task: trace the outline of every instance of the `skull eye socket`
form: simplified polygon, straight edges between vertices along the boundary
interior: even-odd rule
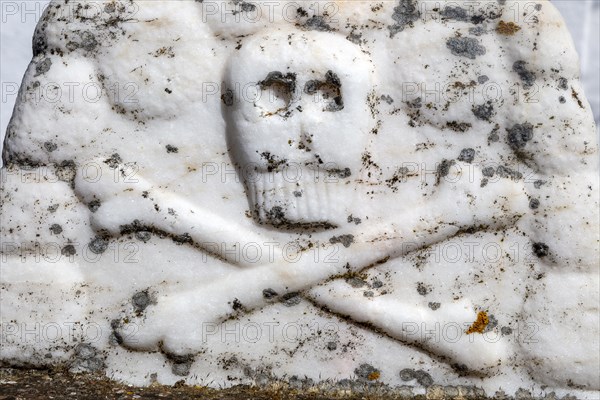
[[[277,70],[269,73],[265,79],[257,83],[260,91],[255,106],[259,107],[262,111],[262,116],[270,116],[282,113],[286,116],[288,108],[291,104],[296,86],[296,74],[291,73],[283,74]]]
[[[304,89],[304,93],[314,96],[313,100],[314,102],[323,104],[323,111],[332,112],[341,111],[344,107],[341,91],[341,82],[338,76],[330,70],[326,73],[324,81],[315,80],[311,80],[306,83]]]

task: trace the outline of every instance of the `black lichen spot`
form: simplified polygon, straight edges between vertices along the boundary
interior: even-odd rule
[[[332,341],[331,341],[326,344],[326,346],[327,350],[332,351],[336,350],[337,348],[337,343]]]
[[[452,121],[450,121],[446,123],[446,127],[456,132],[463,133],[469,130],[472,126],[472,124],[464,122]]]
[[[422,108],[423,104],[422,103],[422,98],[420,97],[417,98],[411,101],[406,101],[406,103],[409,108],[418,109]]]
[[[475,157],[475,150],[471,148],[466,148],[462,150],[458,158],[459,161],[468,163],[472,163]]]
[[[331,84],[337,87],[341,87],[341,81],[338,76],[337,74],[330,70],[329,69],[326,73],[325,78],[326,78],[326,82]]]
[[[429,302],[428,305],[429,308],[434,311],[440,308],[441,304],[438,302]]]
[[[540,205],[540,203],[539,199],[535,198],[532,198],[529,203],[529,207],[534,210],[538,209]]]
[[[304,87],[304,93],[311,95],[315,94],[319,88],[319,86],[321,82],[318,80],[311,80],[307,81]]]
[[[363,287],[368,284],[363,280],[355,277],[351,277],[346,280],[347,283],[354,288],[359,288]]]
[[[497,327],[498,325],[498,321],[494,315],[493,314],[489,314],[488,317],[488,323],[485,327],[483,331],[483,333],[487,333],[493,331],[493,329]]]
[[[419,295],[425,296],[430,293],[432,289],[427,285],[422,282],[418,282],[417,285],[417,291]]]
[[[301,302],[301,298],[299,293],[297,292],[291,292],[293,293],[288,293],[282,296],[282,300],[281,301],[285,306],[290,307],[297,305]]]
[[[243,306],[239,299],[235,298],[233,301],[232,307],[235,311],[243,309]]]
[[[374,296],[374,292],[372,291],[364,291],[363,293],[364,297],[366,297],[370,298]]]
[[[185,376],[189,375],[191,367],[194,361],[194,357],[192,354],[182,355],[171,354],[165,353],[166,358],[172,362],[171,370],[174,375],[181,376]]]
[[[522,124],[517,124],[507,130],[508,134],[507,138],[509,146],[516,151],[523,149],[526,145],[533,137],[533,125],[527,122]]]
[[[457,163],[453,160],[448,160],[444,159],[438,166],[436,171],[437,179],[437,184],[439,184],[442,178],[446,177],[449,173],[450,172],[450,168],[456,164]]]
[[[451,364],[451,368],[460,376],[465,376],[469,373],[469,369],[465,364],[453,363],[455,364]]]
[[[343,169],[331,169],[327,170],[328,175],[331,177],[336,177],[341,179],[345,179],[351,177],[352,173],[350,168],[345,168]]]
[[[421,13],[417,5],[416,1],[412,0],[400,0],[399,5],[395,7],[393,12],[392,19],[397,22],[392,25],[388,26],[390,33],[390,37],[394,37],[398,32],[402,32],[406,27],[413,27],[413,23],[417,21],[421,17]]]
[[[63,229],[62,228],[59,224],[54,224],[52,225],[51,225],[49,229],[50,229],[51,233],[57,235],[61,233],[62,233]]]
[[[51,152],[55,151],[58,147],[55,143],[49,141],[44,143],[44,148],[47,150],[45,151]]]
[[[383,287],[384,283],[377,279],[374,279],[371,286],[376,289]]]
[[[477,80],[479,84],[484,84],[489,81],[489,77],[486,75],[482,75],[478,77]]]
[[[189,234],[187,233],[185,233],[178,236],[174,236],[172,239],[175,243],[179,245],[188,244],[193,244],[193,240]]]
[[[356,33],[352,32],[345,38],[349,41],[357,45],[359,45],[361,44],[362,34],[360,33]]]
[[[81,38],[81,42],[80,47],[87,51],[93,51],[97,47],[98,43],[94,35],[89,31],[85,31],[80,34]]]
[[[340,243],[346,248],[350,247],[350,246],[354,241],[354,236],[350,234],[346,234],[348,235],[343,235],[331,237],[328,241],[332,244]]]
[[[558,85],[559,89],[563,90],[567,90],[568,88],[568,81],[566,78],[562,77],[561,76],[558,80]]]
[[[88,207],[92,213],[95,213],[101,206],[101,201],[97,199],[96,199],[88,203]]]
[[[359,381],[373,381],[379,379],[380,375],[380,371],[369,364],[364,363],[355,368],[354,372]]]
[[[560,96],[559,98],[559,102],[562,104],[565,104],[566,102],[566,98],[564,96]]]
[[[97,350],[89,344],[83,343],[79,343],[75,348],[74,360],[71,363],[71,369],[78,371],[82,371],[93,372],[98,371],[104,368],[104,362],[101,357],[97,354]]]
[[[72,256],[76,254],[76,251],[74,246],[69,244],[69,245],[64,246],[61,251],[61,254],[65,256]]]
[[[406,369],[402,369],[399,374],[401,380],[405,382],[406,382],[416,379],[415,372],[413,369],[404,368]]]
[[[328,25],[324,17],[319,15],[315,15],[310,18],[303,24],[301,25],[304,29],[308,30],[312,30],[326,32],[335,30],[329,25]]]
[[[69,41],[66,45],[67,50],[69,51],[73,51],[77,50],[80,46],[81,45],[77,42],[73,41]]]
[[[448,6],[443,9],[440,14],[444,19],[449,20],[453,20],[465,22],[469,21],[471,18],[467,10],[461,7]]]
[[[171,368],[172,373],[177,376],[188,376],[191,368],[191,362],[187,362],[185,363],[174,363]]]
[[[117,152],[103,162],[108,165],[110,168],[114,169],[118,167],[121,162],[122,164],[122,160],[119,154]]]
[[[47,38],[45,34],[34,34],[32,46],[33,54],[34,58],[46,51],[48,47]]]
[[[541,180],[537,180],[534,182],[534,186],[536,189],[540,189],[542,185],[543,185],[547,182]]]
[[[380,99],[390,105],[394,102],[393,98],[391,96],[387,95],[381,95]]]
[[[108,246],[108,242],[105,238],[99,237],[94,238],[89,244],[89,248],[92,253],[97,254],[101,254],[105,252]]]
[[[266,288],[268,289],[264,289],[262,293],[264,298],[268,300],[272,299],[278,296],[278,293],[274,290],[270,288]]]
[[[279,206],[275,206],[266,212],[266,217],[268,221],[272,224],[276,226],[285,224],[287,221],[287,217],[286,219],[285,214],[282,207]]]
[[[486,48],[480,44],[476,39],[467,37],[454,37],[447,40],[446,45],[453,55],[461,57],[465,57],[470,59],[474,59],[478,56],[486,55]]]
[[[523,178],[523,174],[517,171],[516,171],[504,166],[498,166],[496,170],[496,174],[503,178],[509,178],[516,181]]]
[[[477,105],[472,107],[472,111],[473,113],[478,119],[488,121],[490,120],[494,113],[494,109],[493,105],[491,101],[489,101],[481,105]]]
[[[225,106],[232,106],[234,102],[234,92],[230,89],[228,89],[221,95],[221,99]]]
[[[503,336],[507,336],[512,334],[513,332],[512,328],[506,326],[501,328],[501,333]]]
[[[419,370],[415,371],[415,378],[420,385],[424,387],[428,387],[432,385],[433,384],[433,380],[431,376],[426,372],[422,370]]]
[[[269,152],[264,152],[259,155],[263,159],[267,162],[267,171],[270,172],[275,172],[280,171],[282,167],[283,167],[287,164],[287,160],[286,159],[282,159],[274,155]]]
[[[499,142],[500,138],[498,134],[498,133],[500,129],[500,125],[499,124],[495,124],[495,125],[491,132],[489,133],[488,138],[489,143]]]
[[[243,12],[252,12],[256,10],[256,6],[254,4],[247,2],[243,2],[241,3],[240,4],[240,10]]]
[[[487,16],[483,14],[474,15],[470,17],[470,22],[475,25],[483,23],[487,18],[494,19],[499,17],[499,14],[492,13],[488,15]]]
[[[152,302],[150,295],[147,289],[146,290],[135,293],[132,297],[132,304],[137,312],[140,313],[144,311]]]
[[[139,240],[145,243],[145,242],[149,241],[152,235],[151,232],[147,231],[137,231],[139,232],[135,232],[135,237]]]
[[[166,146],[167,153],[178,153],[179,149],[176,147],[169,144]]]
[[[173,91],[171,89],[167,88],[165,88],[164,91],[168,94],[172,94]]]
[[[46,209],[51,213],[52,213],[56,212],[59,206],[59,204],[54,204],[50,206]]]
[[[36,77],[45,73],[49,71],[51,67],[52,63],[51,59],[47,58],[36,64],[36,71],[34,75],[34,77]]]
[[[486,167],[482,169],[482,175],[486,177],[493,177],[495,174],[495,169],[492,167]]]
[[[533,251],[536,256],[540,258],[541,258],[545,257],[549,255],[549,247],[545,243],[539,242],[535,242],[532,246]]]
[[[536,74],[526,68],[527,62],[520,60],[513,63],[513,71],[517,73],[524,84],[524,88],[529,88],[533,86],[536,80]]]
[[[361,218],[355,217],[352,216],[354,215],[349,215],[347,219],[347,222],[350,223],[355,223],[353,224],[358,225],[362,222]]]

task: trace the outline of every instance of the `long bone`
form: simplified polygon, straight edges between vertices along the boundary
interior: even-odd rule
[[[400,256],[418,248],[436,243],[454,235],[462,228],[477,225],[500,227],[511,223],[526,207],[526,198],[522,185],[505,179],[501,185],[489,185],[486,190],[476,196],[472,194],[481,177],[476,173],[474,179],[462,179],[456,184],[442,183],[433,202],[410,212],[395,217],[397,223],[374,226],[361,225],[360,231],[342,233],[353,235],[354,241],[349,247],[324,245],[322,249],[333,249],[338,252],[333,259],[322,254],[317,258],[313,252],[300,251],[293,263],[281,253],[282,240],[274,253],[264,244],[277,242],[270,231],[266,234],[255,233],[230,221],[226,221],[207,210],[201,209],[175,194],[152,188],[152,184],[136,176],[137,182],[129,183],[112,179],[113,172],[106,167],[101,182],[92,182],[77,176],[74,189],[82,199],[101,199],[103,206],[91,216],[94,228],[118,234],[123,226],[136,219],[142,224],[176,235],[188,234],[191,239],[207,251],[214,252],[241,267],[235,274],[202,283],[192,291],[164,294],[159,297],[157,304],[146,309],[142,317],[130,317],[128,322],[142,328],[132,336],[123,335],[125,345],[131,348],[149,350],[156,349],[159,343],[169,352],[181,354],[195,352],[202,348],[206,331],[241,310],[249,310],[262,307],[270,303],[263,295],[263,289],[271,289],[280,294],[305,290],[334,277],[361,270],[382,260]],[[215,235],[230,248],[242,241],[253,242],[264,246],[265,253],[261,259],[249,263],[239,259],[232,259],[227,253],[219,254],[218,250],[202,244],[215,242]],[[392,335],[404,340],[406,335],[392,329],[386,329]],[[407,312],[405,320],[414,322],[415,312]],[[127,220],[120,214],[110,210],[127,209]],[[505,214],[493,215],[496,208],[505,209]],[[321,297],[315,300],[327,306],[327,300]],[[144,196],[149,197],[147,207],[143,206]],[[452,355],[454,351],[446,350],[443,354]],[[231,308],[236,299],[239,307]],[[341,234],[339,230],[326,235]],[[165,212],[169,208],[176,213]],[[125,325],[123,332],[129,331]]]

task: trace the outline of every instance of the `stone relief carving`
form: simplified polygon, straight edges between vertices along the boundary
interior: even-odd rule
[[[565,32],[549,26],[560,18],[546,1],[540,2],[538,22],[506,33],[507,5],[491,2],[468,19],[462,7],[438,9],[439,21],[422,22],[422,3],[402,0],[398,4],[336,3],[337,21],[302,4],[292,21],[285,18],[270,23],[222,22],[199,3],[140,2],[134,17],[104,9],[114,23],[98,29],[99,18],[76,20],[78,24],[94,24],[97,31],[75,30],[84,44],[63,43],[48,26],[70,26],[51,16],[65,4],[55,1],[36,35],[36,55],[25,77],[23,92],[7,134],[3,186],[7,224],[2,227],[3,240],[16,245],[4,248],[3,280],[8,298],[43,284],[34,278],[36,269],[51,282],[49,309],[36,317],[42,320],[89,320],[102,326],[102,337],[91,345],[106,357],[91,364],[114,371],[123,354],[143,360],[141,370],[127,364],[121,376],[132,382],[147,383],[143,371],[158,367],[152,356],[160,351],[171,366],[159,378],[168,381],[180,375],[196,383],[201,359],[213,366],[230,352],[243,361],[235,365],[256,368],[267,355],[287,373],[312,374],[295,353],[319,354],[319,368],[333,367],[331,378],[363,373],[353,359],[364,359],[373,350],[381,357],[379,370],[391,385],[408,381],[406,369],[385,358],[385,348],[426,365],[436,380],[453,375],[442,383],[483,381],[488,388],[546,385],[560,389],[572,382],[581,393],[599,388],[593,369],[599,361],[577,347],[564,357],[555,345],[573,327],[597,321],[594,257],[597,253],[597,150],[590,111],[581,101],[576,71],[551,56],[567,48],[570,59],[575,57],[570,43],[539,39],[546,52],[542,60],[520,60],[539,30],[556,39]],[[335,340],[319,342],[313,333],[292,352],[280,337],[248,349],[215,337],[230,322],[262,321],[263,316],[295,324],[307,315],[322,324],[334,322],[349,344],[338,347]],[[67,74],[103,87],[100,101],[31,102],[26,95],[45,82],[61,81]],[[44,225],[45,242],[60,241],[59,263],[35,263],[25,243]],[[5,360],[24,362],[17,353],[24,348],[59,361],[67,357],[69,347],[15,342],[2,353]],[[153,25],[193,24],[199,13],[205,23],[188,33],[178,31],[153,40],[149,32]],[[587,323],[577,319],[578,299],[552,300],[563,284],[586,298]],[[105,94],[107,89],[125,82],[137,85],[136,102]],[[480,101],[489,75],[511,94]],[[133,265],[111,249],[133,244],[136,250]],[[567,87],[574,93],[564,111],[550,100],[563,96]],[[559,333],[549,329],[568,311],[573,317]],[[12,306],[6,317],[28,310],[34,299]],[[529,341],[512,332],[523,326],[537,330]],[[526,98],[544,93],[537,103],[514,98],[513,85]],[[579,372],[564,371],[564,358],[583,365]],[[54,47],[71,49],[62,65]],[[76,127],[66,138],[56,134],[63,125]],[[60,300],[78,306],[52,308]],[[141,48],[130,46],[133,39],[145,42]],[[456,257],[447,251],[457,246],[462,252]],[[86,299],[74,303],[76,290]],[[14,269],[24,259],[24,273]],[[580,228],[588,239],[576,239]],[[543,357],[540,369],[530,365]]]

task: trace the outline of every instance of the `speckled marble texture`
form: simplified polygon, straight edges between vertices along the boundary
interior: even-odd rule
[[[548,1],[437,2],[405,0],[377,2],[217,2],[183,1],[51,2],[35,32],[34,51],[2,150],[2,361],[12,365],[66,365],[73,371],[104,371],[110,377],[137,385],[184,383],[217,387],[278,381],[310,386],[316,383],[405,386],[420,394],[433,385],[475,387],[488,393],[572,394],[593,400],[599,395],[598,146],[593,117],[579,81],[577,55],[561,16]]]

